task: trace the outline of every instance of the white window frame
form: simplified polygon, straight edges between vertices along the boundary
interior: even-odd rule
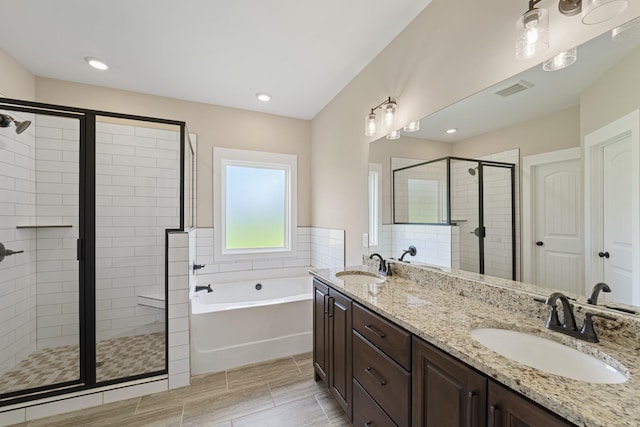
[[[220,261],[293,257],[297,256],[297,156],[295,155],[222,148],[213,148],[213,159],[214,243],[214,261]],[[277,248],[261,248],[227,249],[225,244],[226,238],[226,208],[225,204],[226,196],[226,166],[239,166],[285,170],[285,183],[286,187],[285,202],[285,243],[283,247]]]

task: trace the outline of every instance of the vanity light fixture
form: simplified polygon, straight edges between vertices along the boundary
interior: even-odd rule
[[[377,121],[376,110],[381,108],[382,114],[382,125],[387,128],[393,127],[397,111],[397,104],[395,100],[390,97],[385,100],[375,107],[371,108],[370,113],[365,116],[365,136],[374,136],[377,130]]]
[[[386,134],[386,139],[391,140],[395,140],[400,138],[400,134],[398,130],[392,130],[387,136]]]
[[[577,49],[575,47],[567,51],[562,52],[544,62],[543,65],[543,71],[557,71],[567,67],[571,65],[576,62],[577,58]]]
[[[408,132],[415,132],[419,130],[420,128],[420,121],[418,120],[410,122],[408,124],[403,127],[403,131]]]
[[[271,100],[271,95],[270,95],[266,93],[256,93],[256,97],[259,101],[263,102],[267,102]]]
[[[98,58],[92,57],[85,57],[84,60],[91,66],[96,69],[103,71],[108,69],[109,68],[107,64],[105,62]]]
[[[535,5],[542,0],[529,0],[529,8],[516,22],[517,35],[516,44],[516,55],[517,59],[527,59],[531,58],[536,54],[544,50],[549,47],[548,31],[549,23],[547,10],[535,8]]]

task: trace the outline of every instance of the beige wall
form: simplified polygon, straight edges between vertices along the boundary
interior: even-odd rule
[[[367,231],[367,202],[366,179],[368,167],[367,146],[374,138],[364,137],[364,116],[371,108],[390,95],[398,99],[400,125],[428,115],[469,95],[495,84],[563,51],[580,44],[635,17],[640,15],[640,2],[631,2],[624,13],[605,23],[593,26],[582,25],[578,17],[567,18],[559,15],[555,4],[545,4],[550,14],[550,48],[540,56],[528,61],[516,61],[514,54],[515,21],[526,9],[526,2],[516,2],[512,0],[487,0],[480,2],[473,0],[435,0],[312,120],[312,224],[319,227],[346,229],[346,260],[348,265],[360,263],[362,253],[367,250],[361,246],[362,234]]]
[[[310,170],[311,166],[310,147],[310,122],[308,121],[248,111],[112,89],[38,77],[36,81],[36,98],[38,102],[51,103],[77,107],[185,121],[190,132],[198,134],[197,193],[197,227],[213,227],[212,190],[212,147],[221,147],[294,154],[298,156],[298,226],[311,226],[310,211]]]
[[[0,48],[0,95],[9,98],[33,101],[35,100],[36,84],[36,80],[35,76]]]
[[[453,155],[459,157],[475,158],[516,148],[520,148],[520,158],[532,155],[580,146],[580,109],[578,105],[570,108],[556,112],[534,119],[461,141],[453,145]]]
[[[581,131],[584,136],[633,111],[640,108],[640,47],[635,50],[614,66],[581,94]]]

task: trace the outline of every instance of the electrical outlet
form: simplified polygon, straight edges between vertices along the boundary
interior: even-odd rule
[[[369,238],[368,233],[363,233],[362,238],[363,247],[368,248],[369,246]]]

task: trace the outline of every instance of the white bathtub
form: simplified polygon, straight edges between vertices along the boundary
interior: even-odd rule
[[[313,288],[311,275],[305,274],[304,276],[212,284],[213,292],[200,291],[192,295],[191,302],[190,335],[191,339],[191,374],[197,374],[220,371],[244,365],[311,351],[312,347],[312,308]],[[257,284],[262,285],[260,290],[255,289]]]

